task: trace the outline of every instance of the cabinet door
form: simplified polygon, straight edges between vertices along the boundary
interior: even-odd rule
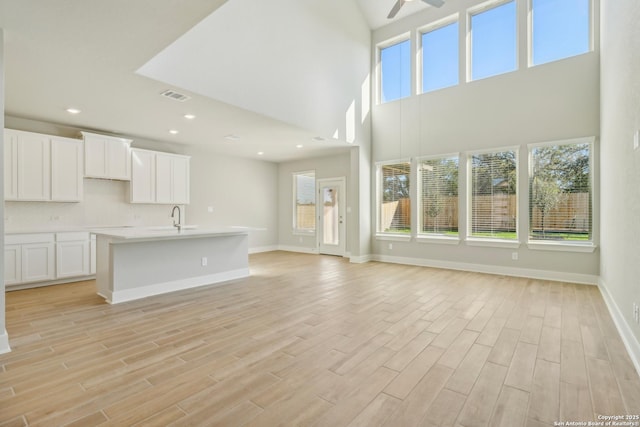
[[[134,149],[132,152],[132,168],[130,190],[131,203],[155,203],[155,152],[151,151]]]
[[[64,138],[51,138],[51,200],[64,202],[81,201],[83,197],[83,178],[82,174],[83,168],[82,162],[83,158],[83,146],[82,141]]]
[[[18,194],[18,188],[17,184],[18,180],[17,165],[17,133],[6,129],[4,131],[4,200],[17,200]]]
[[[156,203],[166,203],[168,204],[173,203],[172,190],[172,185],[173,181],[172,174],[172,164],[173,156],[159,153],[156,153],[156,173],[155,177],[156,181]]]
[[[51,280],[54,279],[54,243],[31,243],[22,245],[21,261],[22,283]]]
[[[107,178],[107,143],[105,139],[98,136],[84,134],[84,164],[85,168],[84,173],[85,177],[100,178]]]
[[[35,201],[50,200],[50,144],[48,135],[44,135],[26,132],[18,132],[18,150],[17,154],[18,162],[17,168],[18,174],[18,199],[23,200]]]
[[[96,237],[95,235],[91,235],[90,244],[90,269],[89,273],[92,275],[95,275],[97,270],[97,254]]]
[[[66,241],[56,243],[56,278],[60,278],[89,275],[90,269],[89,244],[89,240],[81,241]]]
[[[4,262],[5,267],[4,272],[5,285],[9,285],[21,283],[21,245],[5,245]]]
[[[131,149],[129,143],[118,139],[112,139],[108,141],[107,150],[107,163],[108,177],[112,179],[125,180],[131,180]]]
[[[179,204],[189,204],[190,186],[190,181],[189,177],[190,171],[190,159],[187,157],[176,157],[178,156],[172,158],[172,203]]]

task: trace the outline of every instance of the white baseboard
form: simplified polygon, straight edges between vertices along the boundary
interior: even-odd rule
[[[371,253],[366,255],[356,256],[350,256],[350,262],[353,263],[365,263],[373,260]]]
[[[0,354],[9,353],[11,350],[9,343],[9,338],[6,329],[0,335]]]
[[[249,254],[254,254],[268,252],[279,250],[277,245],[273,245],[271,246],[266,246],[249,248]]]
[[[305,253],[312,254],[318,254],[318,252],[317,248],[304,247],[296,246],[282,245],[278,245],[277,250],[291,252]]]
[[[610,314],[622,339],[625,346],[639,376],[640,374],[640,343],[633,333],[633,332],[623,313],[609,292],[605,282],[600,278],[598,285],[600,291],[606,304]]]
[[[375,261],[402,264],[428,267],[477,272],[482,273],[521,277],[544,280],[550,280],[593,285],[598,285],[598,276],[593,275],[541,270],[517,268],[491,265],[464,263],[416,258],[398,257],[383,255],[373,255],[371,260]]]
[[[248,268],[239,269],[215,274],[200,276],[179,280],[159,283],[132,289],[120,290],[113,291],[107,301],[112,304],[115,304],[161,294],[203,286],[218,284],[232,280],[249,277],[250,273]]]

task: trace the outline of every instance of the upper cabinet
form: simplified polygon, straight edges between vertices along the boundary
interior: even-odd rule
[[[5,200],[26,201],[50,201],[73,202],[82,200],[82,141],[73,139],[57,137],[36,133],[4,129],[4,154]]]
[[[90,178],[99,178],[106,179],[123,180],[127,181],[131,180],[131,140],[115,137],[96,134],[86,132],[82,132],[84,140],[85,166],[85,171],[84,176]]]
[[[185,204],[189,203],[189,188],[190,157],[186,156],[140,149],[132,149],[132,178],[130,186],[131,203]]]

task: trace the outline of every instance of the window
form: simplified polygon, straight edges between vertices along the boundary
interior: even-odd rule
[[[532,48],[532,66],[584,53],[590,51],[590,0],[531,0],[531,26]]]
[[[591,163],[592,143],[588,140],[581,140],[577,142],[547,144],[530,147],[530,188],[529,205],[530,217],[529,240],[574,241],[592,241],[592,180]]]
[[[411,167],[409,162],[400,162],[391,164],[378,164],[378,231],[384,233],[411,233],[411,227],[410,178]]]
[[[486,238],[517,240],[517,157],[515,149],[470,155],[471,202],[471,213],[469,237]]]
[[[459,81],[459,44],[458,21],[422,33],[422,91],[426,92],[457,85]]]
[[[458,155],[443,157],[419,160],[418,168],[420,189],[420,205],[419,209],[420,223],[419,233],[430,234],[435,234],[456,237],[458,236],[458,176],[459,162]]]
[[[407,97],[411,94],[411,71],[410,42],[408,39],[400,42],[380,49],[380,80],[381,96],[380,101],[384,103],[402,98]]]
[[[316,220],[315,172],[313,171],[293,173],[294,212],[293,213],[293,226],[294,232],[310,233],[315,232]]]
[[[512,71],[517,70],[516,2],[513,0],[498,6],[472,14],[470,18],[471,34],[471,79],[476,80]]]

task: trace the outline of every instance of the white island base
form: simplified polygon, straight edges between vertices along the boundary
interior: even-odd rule
[[[243,230],[222,231],[218,230],[155,230],[126,228],[95,231],[97,238],[97,265],[96,280],[98,293],[110,303],[115,304],[160,294],[228,281],[249,276],[248,255],[248,232]]]

